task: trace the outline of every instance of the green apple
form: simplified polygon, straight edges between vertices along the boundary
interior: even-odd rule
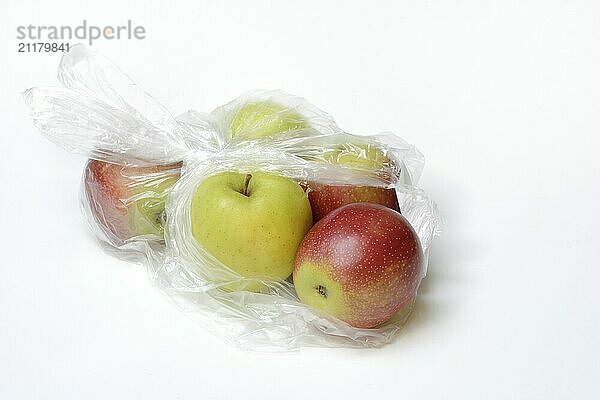
[[[384,154],[382,150],[375,146],[370,144],[365,144],[345,143],[334,149],[326,151],[323,155],[323,160],[329,163],[339,165],[350,168],[362,170],[381,171],[389,167],[390,163],[390,159]]]
[[[234,115],[230,125],[231,137],[234,138],[238,137],[246,139],[256,139],[284,132],[309,127],[306,119],[301,115],[280,104],[272,102],[249,102],[240,107]]]
[[[265,277],[284,280],[291,275],[297,248],[312,224],[311,208],[306,194],[300,185],[293,180],[276,175],[260,172],[245,174],[233,172],[224,172],[207,178],[199,185],[194,194],[191,205],[191,223],[193,236],[207,251],[234,271],[245,277]],[[259,285],[248,289],[256,291],[260,289]]]

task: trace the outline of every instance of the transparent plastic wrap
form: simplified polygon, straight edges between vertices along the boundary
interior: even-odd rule
[[[152,282],[187,312],[220,337],[245,349],[287,350],[310,346],[376,347],[390,342],[409,316],[416,293],[385,323],[375,328],[356,328],[341,320],[305,305],[300,301],[288,272],[280,276],[242,273],[201,245],[194,231],[194,202],[200,187],[206,180],[226,176],[245,178],[246,187],[261,179],[283,179],[296,185],[295,192],[307,202],[308,196],[323,187],[365,187],[392,193],[395,204],[418,235],[423,263],[418,281],[425,276],[429,245],[440,230],[440,218],[435,204],[417,185],[423,166],[423,157],[414,147],[393,134],[366,136],[351,135],[341,130],[330,116],[301,98],[279,91],[252,91],[208,114],[190,110],[176,119],[160,104],[137,86],[109,60],[79,44],[62,58],[58,74],[62,87],[35,87],[23,93],[35,123],[45,136],[69,151],[79,153],[89,158],[84,171],[81,190],[82,207],[89,224],[98,237],[117,250],[116,254],[128,259],[133,252],[142,258]],[[309,210],[308,222],[311,226],[317,213]],[[265,253],[274,242],[259,243]]]

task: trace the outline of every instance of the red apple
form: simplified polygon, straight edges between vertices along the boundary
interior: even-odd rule
[[[312,183],[308,195],[313,214],[313,220],[315,223],[332,211],[347,204],[364,202],[380,204],[400,212],[399,205],[395,189],[367,186],[337,185],[323,185]]]
[[[93,217],[99,225],[111,243],[118,245],[134,237],[146,235],[157,235],[162,238],[164,212],[165,204],[168,193],[180,176],[181,163],[177,164],[142,167],[125,166],[94,160],[88,160],[84,173],[85,194]]]
[[[411,306],[420,282],[423,265],[422,249],[417,235],[406,219],[399,213],[381,205],[366,203],[355,203],[338,208],[314,225],[304,238],[297,252],[293,275],[294,284],[298,295],[302,302],[336,317],[357,328],[372,328],[384,323],[405,306]]]

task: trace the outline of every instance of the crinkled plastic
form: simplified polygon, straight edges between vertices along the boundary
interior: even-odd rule
[[[31,110],[34,123],[46,137],[71,152],[82,154],[90,159],[84,171],[81,190],[82,208],[90,226],[99,238],[117,250],[116,254],[126,259],[141,255],[152,282],[204,326],[222,338],[244,349],[286,350],[309,346],[377,347],[392,341],[409,315],[413,305],[405,307],[387,323],[375,329],[358,329],[300,303],[292,282],[259,277],[242,277],[203,249],[191,234],[190,204],[196,188],[207,177],[226,171],[249,173],[264,171],[288,177],[302,184],[347,184],[395,188],[401,210],[418,234],[424,252],[425,268],[430,241],[440,232],[440,217],[434,202],[417,186],[424,161],[417,149],[393,134],[366,136],[351,135],[341,130],[330,116],[301,98],[279,91],[251,91],[208,114],[192,111],[175,118],[159,103],[136,85],[110,61],[86,47],[77,44],[60,62],[58,77],[63,86],[31,88],[23,94]],[[243,290],[257,282],[265,289],[258,293]],[[283,132],[269,136],[272,130]]]

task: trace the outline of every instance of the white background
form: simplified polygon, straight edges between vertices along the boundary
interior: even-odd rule
[[[211,1],[165,2],[159,5],[146,1],[1,1],[0,12],[0,159],[2,228],[0,234],[0,399],[233,398],[296,399],[364,398],[539,399],[600,399],[600,249],[600,161],[600,4],[596,1],[505,1],[339,2]],[[79,25],[84,17],[94,25],[118,25],[130,20],[147,28],[145,41],[99,41],[94,45],[129,73],[132,78],[175,114],[191,109],[209,110],[252,88],[280,88],[305,97],[335,116],[340,126],[351,132],[372,133],[390,129],[414,144],[428,157],[421,185],[435,198],[446,219],[445,233],[433,246],[429,275],[423,283],[414,315],[395,343],[376,350],[308,349],[295,354],[256,354],[237,351],[181,314],[149,283],[142,268],[110,257],[96,245],[78,210],[77,191],[84,160],[49,143],[32,126],[19,91],[35,85],[55,84],[59,55],[17,53],[17,25]]]

